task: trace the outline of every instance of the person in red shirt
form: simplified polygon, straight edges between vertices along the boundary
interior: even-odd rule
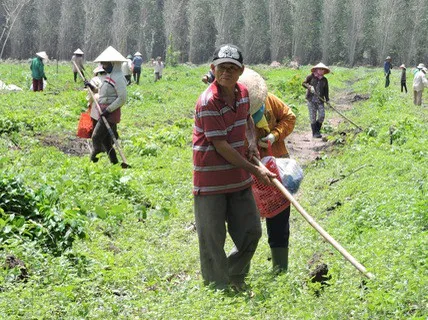
[[[251,189],[252,180],[251,173],[266,184],[272,184],[270,178],[276,177],[271,172],[250,162],[253,156],[259,157],[255,135],[254,123],[249,112],[249,101],[248,92],[245,86],[236,82],[244,69],[242,53],[239,48],[231,44],[226,44],[217,48],[214,54],[211,69],[215,76],[215,80],[200,96],[195,107],[195,123],[193,133],[193,186],[195,219],[199,242],[200,257],[202,276],[206,285],[212,284],[216,289],[225,289],[230,285],[238,291],[245,289],[245,278],[249,271],[249,266],[261,236],[261,225],[259,215]],[[227,231],[236,245],[227,256],[224,249],[227,223]]]

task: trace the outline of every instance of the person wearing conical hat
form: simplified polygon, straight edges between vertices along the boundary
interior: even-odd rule
[[[95,87],[94,91],[98,92],[93,95],[97,102],[99,99],[99,95],[98,93],[99,89],[104,81],[106,77],[106,73],[104,69],[103,69],[101,65],[98,65],[93,71],[93,77],[91,78],[90,83]],[[96,109],[95,102],[94,103],[93,97],[88,90],[87,94],[88,108],[91,108]]]
[[[142,55],[141,53],[137,51],[134,55],[133,62],[132,60],[133,75],[134,83],[135,81],[138,86],[139,83],[141,72],[143,61]]]
[[[415,76],[417,72],[420,72],[418,71],[423,70],[421,69],[426,67],[425,66],[423,63],[419,63],[413,71],[413,75]]]
[[[288,106],[280,99],[268,91],[265,81],[258,73],[246,67],[238,81],[246,86],[248,90],[250,99],[250,112],[256,126],[256,137],[259,147],[260,157],[273,156],[276,158],[288,158],[289,154],[285,144],[285,138],[291,134],[294,128],[296,120],[296,116]],[[271,252],[273,270],[275,273],[286,272],[288,268],[288,253],[290,230],[289,222],[290,212],[290,207],[288,202],[288,206],[282,211],[276,215],[265,219],[269,244]],[[271,143],[271,155],[268,151],[268,144]]]
[[[423,92],[425,87],[428,87],[428,81],[426,77],[426,74],[428,70],[426,67],[422,67],[421,70],[416,73],[414,78],[413,81],[414,101],[414,105],[421,106],[422,104],[422,100]]]
[[[162,59],[159,55],[156,59],[156,61],[153,61],[154,71],[154,82],[156,82],[162,78],[162,73],[165,66],[163,62],[162,63]]]
[[[324,103],[329,101],[329,91],[328,80],[324,75],[329,73],[330,69],[325,65],[321,62],[311,68],[311,74],[307,76],[305,80],[302,84],[306,89],[307,87],[306,97],[309,113],[309,118],[311,126],[312,132],[313,137],[318,138],[322,137],[320,131],[325,118],[325,110]]]
[[[32,59],[30,67],[30,69],[32,73],[32,87],[34,92],[39,91],[43,91],[43,80],[47,80],[47,78],[44,71],[44,65],[43,60],[48,60],[48,56],[45,51],[41,51],[36,53],[36,57]]]
[[[390,76],[392,68],[391,60],[392,60],[390,56],[387,56],[384,63],[384,67],[385,81],[385,88],[387,88],[389,86],[390,82]]]
[[[125,104],[127,96],[126,86],[126,82],[121,69],[122,63],[127,59],[115,49],[110,46],[97,57],[94,61],[100,63],[102,67],[107,74],[101,85],[98,89],[88,81],[85,81],[85,87],[89,87],[94,93],[98,92],[99,96],[98,100],[102,113],[99,114],[98,108],[91,108],[91,116],[94,128],[92,136],[93,149],[90,160],[96,162],[100,159],[96,156],[100,153],[106,151],[111,163],[115,164],[118,163],[116,152],[113,147],[113,140],[104,123],[100,117],[105,117],[109,124],[116,138],[118,138],[117,125],[120,121],[121,117],[121,107]]]
[[[404,88],[406,94],[408,92],[407,89],[406,81],[407,79],[406,72],[406,68],[404,64],[400,65],[400,67],[401,71],[402,69],[400,81],[401,87],[401,91],[402,93]]]
[[[126,62],[125,60],[122,64],[122,71],[124,75],[127,82],[127,86],[131,84],[132,66],[132,55],[129,54],[126,58]]]
[[[74,75],[74,82],[78,81],[77,80],[78,71],[80,71],[84,76],[84,71],[85,69],[83,63],[84,65],[83,55],[84,57],[84,52],[79,48],[73,52],[73,55],[71,59],[73,73]],[[77,68],[76,66],[77,64]]]

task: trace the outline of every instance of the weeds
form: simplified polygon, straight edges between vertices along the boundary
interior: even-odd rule
[[[81,84],[74,84],[70,65],[65,63],[58,66],[46,65],[46,73],[58,95],[30,92],[27,88],[28,64],[13,65],[1,64],[0,70],[6,81],[24,87],[24,92],[2,95],[0,130],[1,207],[0,234],[0,266],[9,254],[24,262],[28,271],[27,283],[18,282],[19,270],[0,267],[0,319],[223,319],[227,318],[282,319],[423,319],[427,313],[426,249],[428,245],[427,190],[427,112],[425,107],[413,107],[410,97],[400,96],[398,80],[385,91],[382,69],[348,69],[337,67],[328,75],[332,102],[341,91],[369,95],[369,99],[353,103],[347,114],[366,130],[350,135],[349,124],[326,127],[325,134],[335,142],[333,153],[324,153],[319,160],[305,168],[305,176],[298,195],[299,202],[323,227],[376,276],[375,280],[362,284],[362,276],[336,252],[292,208],[289,273],[276,277],[272,276],[266,233],[261,239],[253,260],[248,281],[254,294],[228,295],[205,288],[201,283],[197,235],[193,226],[191,141],[194,105],[198,96],[207,86],[199,80],[209,66],[192,67],[188,66],[166,67],[163,80],[153,83],[152,69],[144,67],[139,87],[134,84],[128,87],[128,102],[123,108],[123,118],[119,126],[120,142],[132,168],[127,171],[110,164],[106,156],[101,156],[98,164],[89,163],[89,151],[83,144],[79,152],[66,152],[67,138],[74,137],[80,112],[86,108],[85,93]],[[292,106],[297,116],[297,130],[308,129],[307,109],[300,81],[309,73],[309,65],[297,70],[254,66],[265,78],[271,91]],[[321,254],[331,277],[324,289],[311,283],[308,264],[315,252]],[[225,250],[231,249],[233,243],[228,239]],[[327,118],[334,116],[327,109]]]

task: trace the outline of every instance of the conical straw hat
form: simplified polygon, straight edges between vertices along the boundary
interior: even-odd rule
[[[95,75],[100,72],[105,72],[105,71],[101,65],[99,65],[93,70],[93,74]]]
[[[249,93],[250,103],[250,111],[251,115],[257,112],[265,102],[268,92],[267,86],[265,81],[260,74],[249,68],[245,68],[243,73],[240,77],[238,81],[244,84],[247,88]]]
[[[124,56],[111,46],[110,46],[102,52],[94,61],[95,62],[121,62],[126,61],[126,58]]]
[[[311,68],[311,72],[314,72],[315,69],[324,69],[326,71],[325,74],[330,73],[330,69],[325,65],[321,62],[319,63],[313,67]]]
[[[84,53],[79,47],[77,50],[72,53],[77,54],[83,55]]]
[[[37,52],[36,55],[41,58],[47,60],[48,60],[48,56],[46,52],[44,51],[40,51],[42,52]]]
[[[142,56],[142,54],[138,51],[133,55],[136,56]]]

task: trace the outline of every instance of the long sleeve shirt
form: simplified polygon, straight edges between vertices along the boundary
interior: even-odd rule
[[[272,155],[275,157],[285,157],[289,155],[284,140],[287,136],[291,134],[294,128],[296,120],[296,116],[288,106],[284,102],[274,95],[269,92],[265,102],[265,110],[264,114],[271,133],[275,136],[276,140],[272,145]],[[269,133],[261,128],[256,128],[256,133],[257,139],[264,137]],[[267,149],[260,149],[260,155],[262,158],[270,155]]]
[[[425,88],[423,87],[428,87],[428,80],[425,76],[425,73],[422,71],[418,71],[420,72],[417,72],[413,80],[413,87],[414,91],[421,91]]]

